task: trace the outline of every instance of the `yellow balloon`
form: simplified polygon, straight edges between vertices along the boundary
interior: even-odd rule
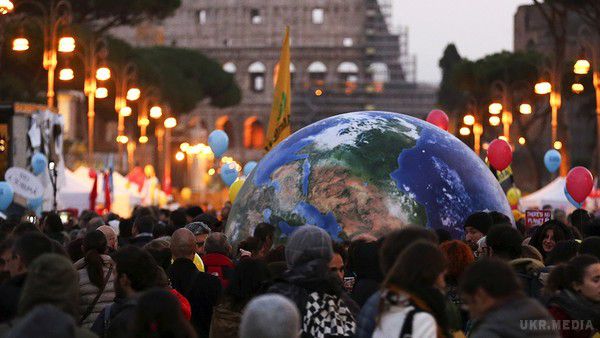
[[[237,180],[233,182],[231,186],[229,188],[229,193],[230,201],[233,203],[235,200],[237,196],[245,181],[246,180],[242,178],[238,178]]]
[[[191,199],[192,193],[191,189],[189,187],[185,187],[181,189],[180,194],[181,197],[183,201],[188,201]]]
[[[508,201],[511,206],[516,206],[522,196],[522,195],[521,191],[517,188],[515,187],[511,187],[507,192],[507,197]]]

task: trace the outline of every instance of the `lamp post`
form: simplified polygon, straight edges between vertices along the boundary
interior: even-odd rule
[[[583,25],[578,32],[579,39],[585,47],[590,53],[591,59],[591,65],[596,102],[596,164],[598,172],[600,172],[600,32],[593,33],[587,25]],[[574,72],[578,74],[586,74],[589,72],[590,62],[577,68],[579,61],[575,64]],[[580,60],[584,62],[588,60]]]
[[[84,87],[84,92],[88,100],[87,119],[88,117],[88,162],[90,166],[93,164],[94,156],[94,139],[95,107],[95,101],[97,85],[97,77],[103,81],[110,79],[110,72],[108,72],[107,77],[102,74],[97,74],[99,64],[106,59],[108,52],[107,41],[103,38],[97,38],[93,36],[90,39],[88,46],[82,46],[82,55],[83,59],[85,76]]]
[[[124,152],[124,146],[129,144],[129,138],[125,134],[125,117],[130,116],[133,110],[127,104],[127,100],[126,96],[129,88],[135,81],[137,76],[137,68],[131,61],[121,68],[112,66],[116,73],[113,77],[115,84],[115,110],[118,116],[118,138],[117,136],[119,159],[119,166],[121,171],[123,171],[125,167]],[[131,169],[131,161],[127,160],[128,166]]]
[[[54,1],[50,1],[50,7],[46,8],[43,3],[31,0],[20,1],[15,5],[16,9],[29,5],[39,10],[42,14],[42,19],[33,21],[40,23],[44,38],[43,66],[47,73],[47,105],[50,109],[55,107],[55,72],[58,61],[57,56],[58,52],[72,52],[72,49],[62,49],[58,39],[58,32],[61,26],[68,26],[71,22],[71,6],[70,2],[66,0]],[[71,37],[68,42],[73,41]]]
[[[164,138],[164,173],[163,180],[165,187],[165,191],[168,193],[171,187],[171,130],[177,125],[177,121],[174,117],[170,117],[165,119],[163,123],[165,129]]]

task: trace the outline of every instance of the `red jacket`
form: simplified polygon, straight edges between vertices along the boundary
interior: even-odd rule
[[[203,255],[202,260],[204,263],[206,273],[213,275],[219,278],[224,289],[227,287],[235,266],[231,259],[224,255],[219,253],[212,253]]]

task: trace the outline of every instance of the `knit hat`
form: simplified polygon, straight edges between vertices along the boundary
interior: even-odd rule
[[[468,226],[476,229],[485,235],[489,230],[489,229],[493,224],[493,219],[488,213],[484,212],[476,212],[472,214],[465,220],[464,227],[465,228]]]
[[[66,313],[71,315],[76,319],[78,315],[79,292],[78,277],[77,273],[72,264],[66,257],[56,254],[44,254],[35,259],[29,267],[26,281],[23,288],[19,305],[19,315],[24,315],[38,304],[50,304],[55,306]]]
[[[327,261],[331,260],[333,253],[331,239],[326,231],[318,227],[310,225],[305,225],[296,230],[289,239],[286,246],[285,251],[286,261],[289,268],[293,267],[315,259],[322,259]]]

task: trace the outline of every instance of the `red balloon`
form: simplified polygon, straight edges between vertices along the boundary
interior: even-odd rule
[[[447,131],[448,129],[449,123],[449,119],[446,113],[441,110],[432,110],[428,115],[426,119],[426,121],[430,123],[435,125],[440,128]]]
[[[571,169],[567,175],[566,180],[566,187],[569,194],[575,201],[582,204],[591,192],[593,187],[593,177],[590,171],[584,167],[579,166]]]
[[[512,160],[512,149],[510,145],[506,141],[499,139],[495,139],[490,143],[488,148],[487,153],[488,160],[491,166],[498,171],[501,171],[505,169],[511,164]]]

